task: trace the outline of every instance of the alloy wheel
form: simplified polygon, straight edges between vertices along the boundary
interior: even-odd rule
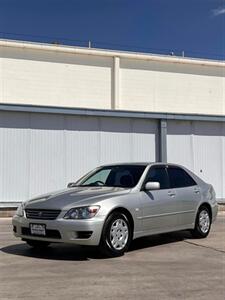
[[[207,210],[202,210],[199,215],[199,225],[200,229],[204,234],[208,232],[210,227],[210,218],[209,214]]]
[[[110,231],[110,240],[112,247],[116,250],[121,250],[126,246],[129,236],[129,231],[128,226],[125,220],[123,219],[117,219],[112,223]]]

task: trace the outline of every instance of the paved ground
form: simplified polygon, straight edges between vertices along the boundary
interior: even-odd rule
[[[133,243],[131,250],[123,257],[111,259],[102,259],[96,250],[72,246],[55,245],[41,253],[30,249],[26,244],[14,238],[11,232],[10,219],[0,219],[0,299],[96,299],[161,299],[200,299],[221,300],[225,299],[225,214],[219,216],[208,238],[203,240],[193,240],[188,233],[182,232],[140,239]]]

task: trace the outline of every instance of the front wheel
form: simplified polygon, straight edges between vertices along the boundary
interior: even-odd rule
[[[209,210],[206,206],[201,206],[197,214],[195,223],[195,227],[191,232],[194,238],[203,238],[207,237],[210,231],[211,225],[211,218]]]
[[[128,249],[129,246],[132,239],[132,232],[130,224],[126,215],[118,212],[114,213],[112,213],[107,219],[103,228],[101,240],[100,245],[100,250],[106,255],[110,257],[114,257],[123,255]]]

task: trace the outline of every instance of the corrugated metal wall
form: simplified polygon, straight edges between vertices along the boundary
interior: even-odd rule
[[[158,144],[157,140],[158,132],[157,121],[125,118],[94,117],[15,112],[0,112],[0,206],[7,202],[15,202],[24,200],[39,194],[58,189],[64,188],[68,182],[74,181],[91,169],[102,164],[130,161],[157,161]],[[212,183],[217,193],[217,198],[225,200],[225,124],[213,122],[181,121],[168,121],[167,149],[168,153],[168,162],[179,163],[188,167],[207,182]]]
[[[168,121],[168,134],[167,138],[168,158],[168,162],[176,162],[185,165],[207,182],[213,184],[217,194],[217,198],[225,200],[225,186],[224,182],[225,176],[225,123],[203,122],[199,122],[195,121],[191,122],[184,122]]]
[[[12,112],[0,112],[0,204],[6,202],[15,202],[24,200],[36,195],[53,190],[64,188],[68,182],[75,180],[91,169],[101,164],[128,161],[156,161],[157,127],[157,122],[148,120],[96,117],[84,117],[48,114]]]

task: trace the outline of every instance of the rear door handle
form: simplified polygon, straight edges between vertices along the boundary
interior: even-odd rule
[[[173,197],[177,194],[173,191],[168,191],[168,195],[171,197]]]

